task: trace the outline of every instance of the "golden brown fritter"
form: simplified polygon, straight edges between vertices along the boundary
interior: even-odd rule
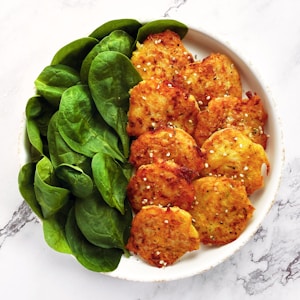
[[[223,245],[231,242],[238,238],[245,228],[249,220],[252,216],[254,209],[247,195],[245,188],[241,183],[230,178],[222,177],[203,177],[196,180],[193,183],[195,190],[196,198],[190,212],[192,216],[195,228],[198,230],[200,239],[203,244],[214,245]]]
[[[183,130],[178,128],[165,127],[167,128],[160,128],[156,130],[146,132],[141,135],[135,140],[131,144],[129,161],[136,169],[142,165],[149,164],[155,162],[160,162],[168,160],[172,160],[180,166],[187,168],[190,172],[192,178],[198,176],[204,165],[204,157],[192,136]]]
[[[186,253],[198,249],[200,241],[198,232],[192,224],[192,216],[187,212],[177,207],[169,207],[165,208],[154,205],[150,206],[144,206],[135,216],[133,220],[129,239],[127,245],[128,250],[140,256],[140,257],[151,265],[161,268],[173,264]]]
[[[185,65],[194,61],[193,56],[185,48],[178,34],[169,30],[167,30],[161,33],[150,34],[142,44],[137,43],[137,49],[133,53],[131,60],[133,64],[143,79],[156,78],[172,80],[173,76]]]
[[[267,135],[264,131],[265,124],[267,120],[267,115],[264,109],[262,101],[258,95],[252,95],[251,93],[247,93],[249,99],[243,99],[231,96],[215,98],[210,101],[207,108],[198,114],[198,120],[194,135],[193,135],[198,145],[201,146],[206,139],[213,133],[218,130],[226,128],[234,128],[239,130],[253,141],[260,144],[265,148],[267,143]]]
[[[138,212],[143,206],[149,205],[172,206],[177,206],[185,210],[189,210],[194,199],[194,189],[189,177],[189,173],[186,174],[187,170],[184,168],[171,161],[166,161],[161,163],[154,163],[140,166],[134,175],[130,179],[127,190],[127,195],[134,212]]]
[[[263,147],[259,144],[253,142],[238,130],[230,128],[229,128],[214,132],[203,144],[201,150],[206,153],[206,158],[204,167],[201,172],[201,176],[226,176],[242,182],[245,186],[248,195],[250,195],[255,191],[263,187],[264,183],[264,178],[262,172],[263,167],[265,167],[267,173],[269,169],[269,163],[267,155]]]
[[[197,103],[194,97],[186,93],[180,88],[173,85],[167,80],[148,79],[141,82],[130,90],[130,103],[128,117],[127,131],[128,135],[137,137],[138,136],[146,131],[155,129],[164,126],[172,125],[176,127],[181,128],[190,134],[193,134],[197,120],[197,117],[199,110]]]
[[[205,108],[210,100],[216,97],[222,97],[226,95],[235,96],[241,98],[242,96],[242,86],[239,73],[232,61],[225,54],[213,53],[201,61],[197,61],[188,65],[181,69],[180,73],[174,79],[175,84],[180,86],[187,90],[190,94],[194,95],[201,109]]]

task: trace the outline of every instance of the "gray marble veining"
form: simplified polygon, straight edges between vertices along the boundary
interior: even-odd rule
[[[0,228],[0,250],[7,238],[9,238],[13,237],[20,232],[25,225],[30,222],[37,221],[36,217],[25,201],[23,201],[17,209],[17,210],[13,212],[11,218],[3,228]]]

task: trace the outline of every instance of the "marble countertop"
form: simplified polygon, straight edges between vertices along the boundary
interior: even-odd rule
[[[1,62],[0,83],[1,164],[0,207],[0,299],[142,299],[231,299],[296,299],[300,292],[300,155],[298,145],[298,131],[300,127],[299,109],[300,51],[300,2],[296,0],[231,0],[225,1],[179,0],[125,1],[113,0],[107,1],[85,0],[11,0],[2,3],[0,11],[0,58]],[[249,63],[253,64],[275,99],[281,119],[285,148],[285,160],[280,187],[274,205],[256,233],[244,247],[220,265],[206,272],[189,278],[168,282],[142,283],[112,278],[105,275],[92,273],[76,265],[71,268],[69,258],[53,251],[45,244],[40,224],[17,191],[17,176],[20,165],[18,144],[20,138],[19,133],[23,120],[24,103],[33,92],[33,81],[59,47],[111,19],[129,17],[144,20],[165,17],[174,18],[210,33],[237,50]],[[8,154],[15,154],[13,161],[7,161]]]

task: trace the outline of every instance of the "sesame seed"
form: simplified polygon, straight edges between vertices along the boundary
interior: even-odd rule
[[[174,86],[170,83],[169,82],[167,86],[171,88]]]
[[[224,209],[226,210],[223,212],[228,213],[228,209]]]
[[[212,154],[213,152],[214,154],[214,149],[213,151],[212,149],[208,152]]]
[[[153,154],[154,156],[153,152],[150,152],[149,155],[150,158],[153,158]]]
[[[147,178],[145,177],[143,177],[143,181],[147,181]]]
[[[223,156],[226,157],[227,155],[226,151],[225,153],[224,151]]]
[[[250,167],[246,166],[242,169],[245,171],[249,170],[249,168]]]
[[[169,220],[165,219],[164,222],[166,224],[170,223],[169,222]]]
[[[156,251],[155,253],[157,256],[160,255],[161,252],[160,251]]]
[[[170,157],[171,155],[170,151],[169,153],[168,151],[166,154],[167,157]]]
[[[147,185],[146,188],[147,189],[149,190],[151,187],[150,185]]]
[[[241,173],[238,175],[243,178],[245,176],[243,175],[245,174]]]
[[[167,264],[164,260],[160,260],[159,263],[161,265],[166,266]]]
[[[144,205],[148,203],[148,199],[143,199],[142,202],[143,206]]]
[[[208,165],[210,164],[206,163],[204,164],[205,168],[208,168],[210,166]]]
[[[243,148],[243,144],[239,144],[239,147],[242,148]]]

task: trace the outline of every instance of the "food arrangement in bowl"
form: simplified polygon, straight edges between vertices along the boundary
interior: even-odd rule
[[[268,133],[271,107],[262,88],[238,57],[231,57],[231,52],[216,41],[189,29],[181,22],[165,19],[142,23],[132,19],[111,20],[100,26],[89,35],[67,44],[54,55],[50,65],[45,67],[35,81],[36,93],[26,104],[26,128],[28,139],[28,160],[19,171],[19,188],[23,197],[42,222],[45,240],[56,251],[73,255],[86,269],[128,279],[138,279],[139,271],[149,270],[149,280],[174,278],[174,270],[184,276],[196,274],[216,264],[242,245],[231,246],[237,241],[243,241],[252,234],[270,206],[269,199],[257,219],[255,213],[267,196],[263,193],[269,188],[273,194],[275,189],[271,182],[274,158],[279,154],[268,150],[278,142]],[[202,262],[212,255],[214,259],[209,266]],[[136,275],[123,275],[138,271]]]

